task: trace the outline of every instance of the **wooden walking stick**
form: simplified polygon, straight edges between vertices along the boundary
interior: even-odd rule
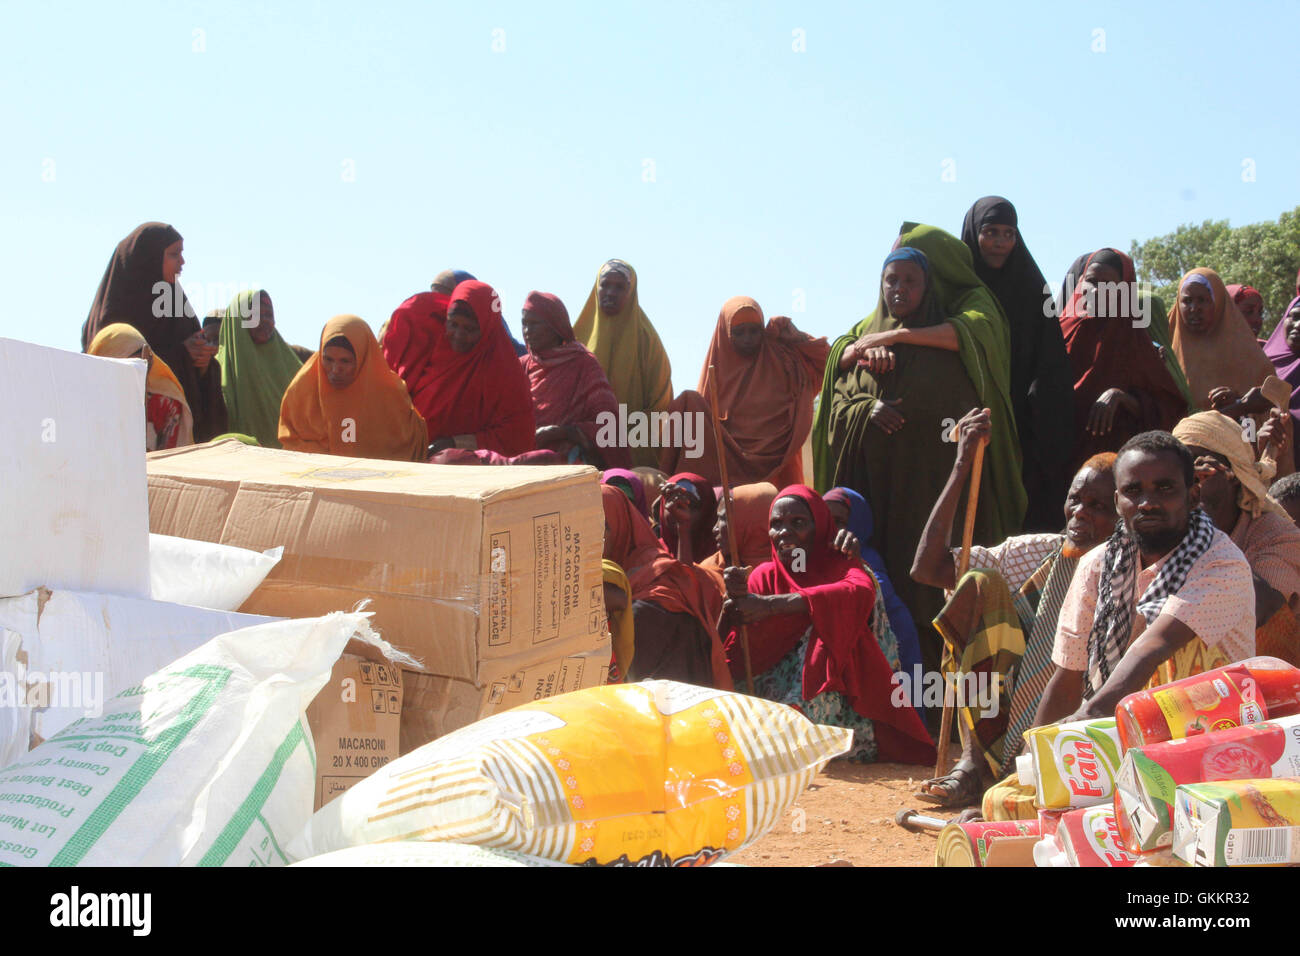
[[[726,519],[728,549],[733,562],[739,562],[740,556],[737,550],[734,526],[732,520],[732,504],[731,491],[728,479],[725,450],[723,445],[716,393],[716,379],[715,368],[711,363],[708,368],[708,386],[706,390],[709,398],[714,438],[717,451],[723,495],[724,515]],[[745,669],[747,694],[754,696],[755,690],[746,625],[742,622],[738,626],[741,642]]]
[[[956,577],[959,583],[969,567],[974,525],[977,508],[985,447],[988,441],[985,437],[976,446],[966,505],[961,548]],[[943,666],[942,654],[940,666],[944,684],[944,699],[936,766],[934,776],[942,778],[951,734],[956,692],[956,681],[954,676],[952,701],[950,700],[948,675]],[[945,645],[944,653],[949,652]]]

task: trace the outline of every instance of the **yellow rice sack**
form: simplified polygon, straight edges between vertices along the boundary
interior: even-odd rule
[[[703,865],[751,844],[769,830],[830,759],[850,749],[851,730],[817,725],[787,706],[747,696],[662,680],[586,689],[520,706],[438,739],[385,766],[316,813],[308,827],[287,851],[299,860],[351,846],[397,840],[451,841],[505,849],[568,863],[630,865]]]

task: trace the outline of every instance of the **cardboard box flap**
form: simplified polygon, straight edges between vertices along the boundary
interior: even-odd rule
[[[317,490],[335,483],[353,495],[373,493],[385,501],[401,495],[411,495],[411,507],[438,507],[442,499],[473,499],[486,502],[525,496],[587,479],[596,472],[589,466],[508,466],[482,467],[382,461],[286,451],[246,445],[234,439],[156,452],[147,456],[150,476],[176,475],[191,481],[209,480],[223,485],[232,484],[251,489],[263,486]]]

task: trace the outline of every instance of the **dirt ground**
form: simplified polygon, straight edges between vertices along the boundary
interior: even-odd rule
[[[938,810],[912,796],[917,782],[932,776],[933,767],[884,763],[865,765],[835,761],[827,765],[775,828],[753,845],[728,858],[729,862],[751,866],[814,866],[839,861],[856,866],[933,866],[936,842],[935,834],[910,832],[894,824],[895,813],[902,808],[914,808],[926,815],[947,819],[957,816],[957,810]],[[951,754],[955,762],[960,748],[954,743]]]

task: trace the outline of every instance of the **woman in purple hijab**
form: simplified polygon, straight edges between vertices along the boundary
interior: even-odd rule
[[[1289,384],[1292,390],[1289,412],[1293,419],[1293,433],[1300,437],[1300,403],[1300,290],[1288,306],[1265,344],[1265,354],[1275,367],[1277,376]],[[1295,457],[1296,469],[1300,472],[1300,438],[1298,438],[1293,449]]]

